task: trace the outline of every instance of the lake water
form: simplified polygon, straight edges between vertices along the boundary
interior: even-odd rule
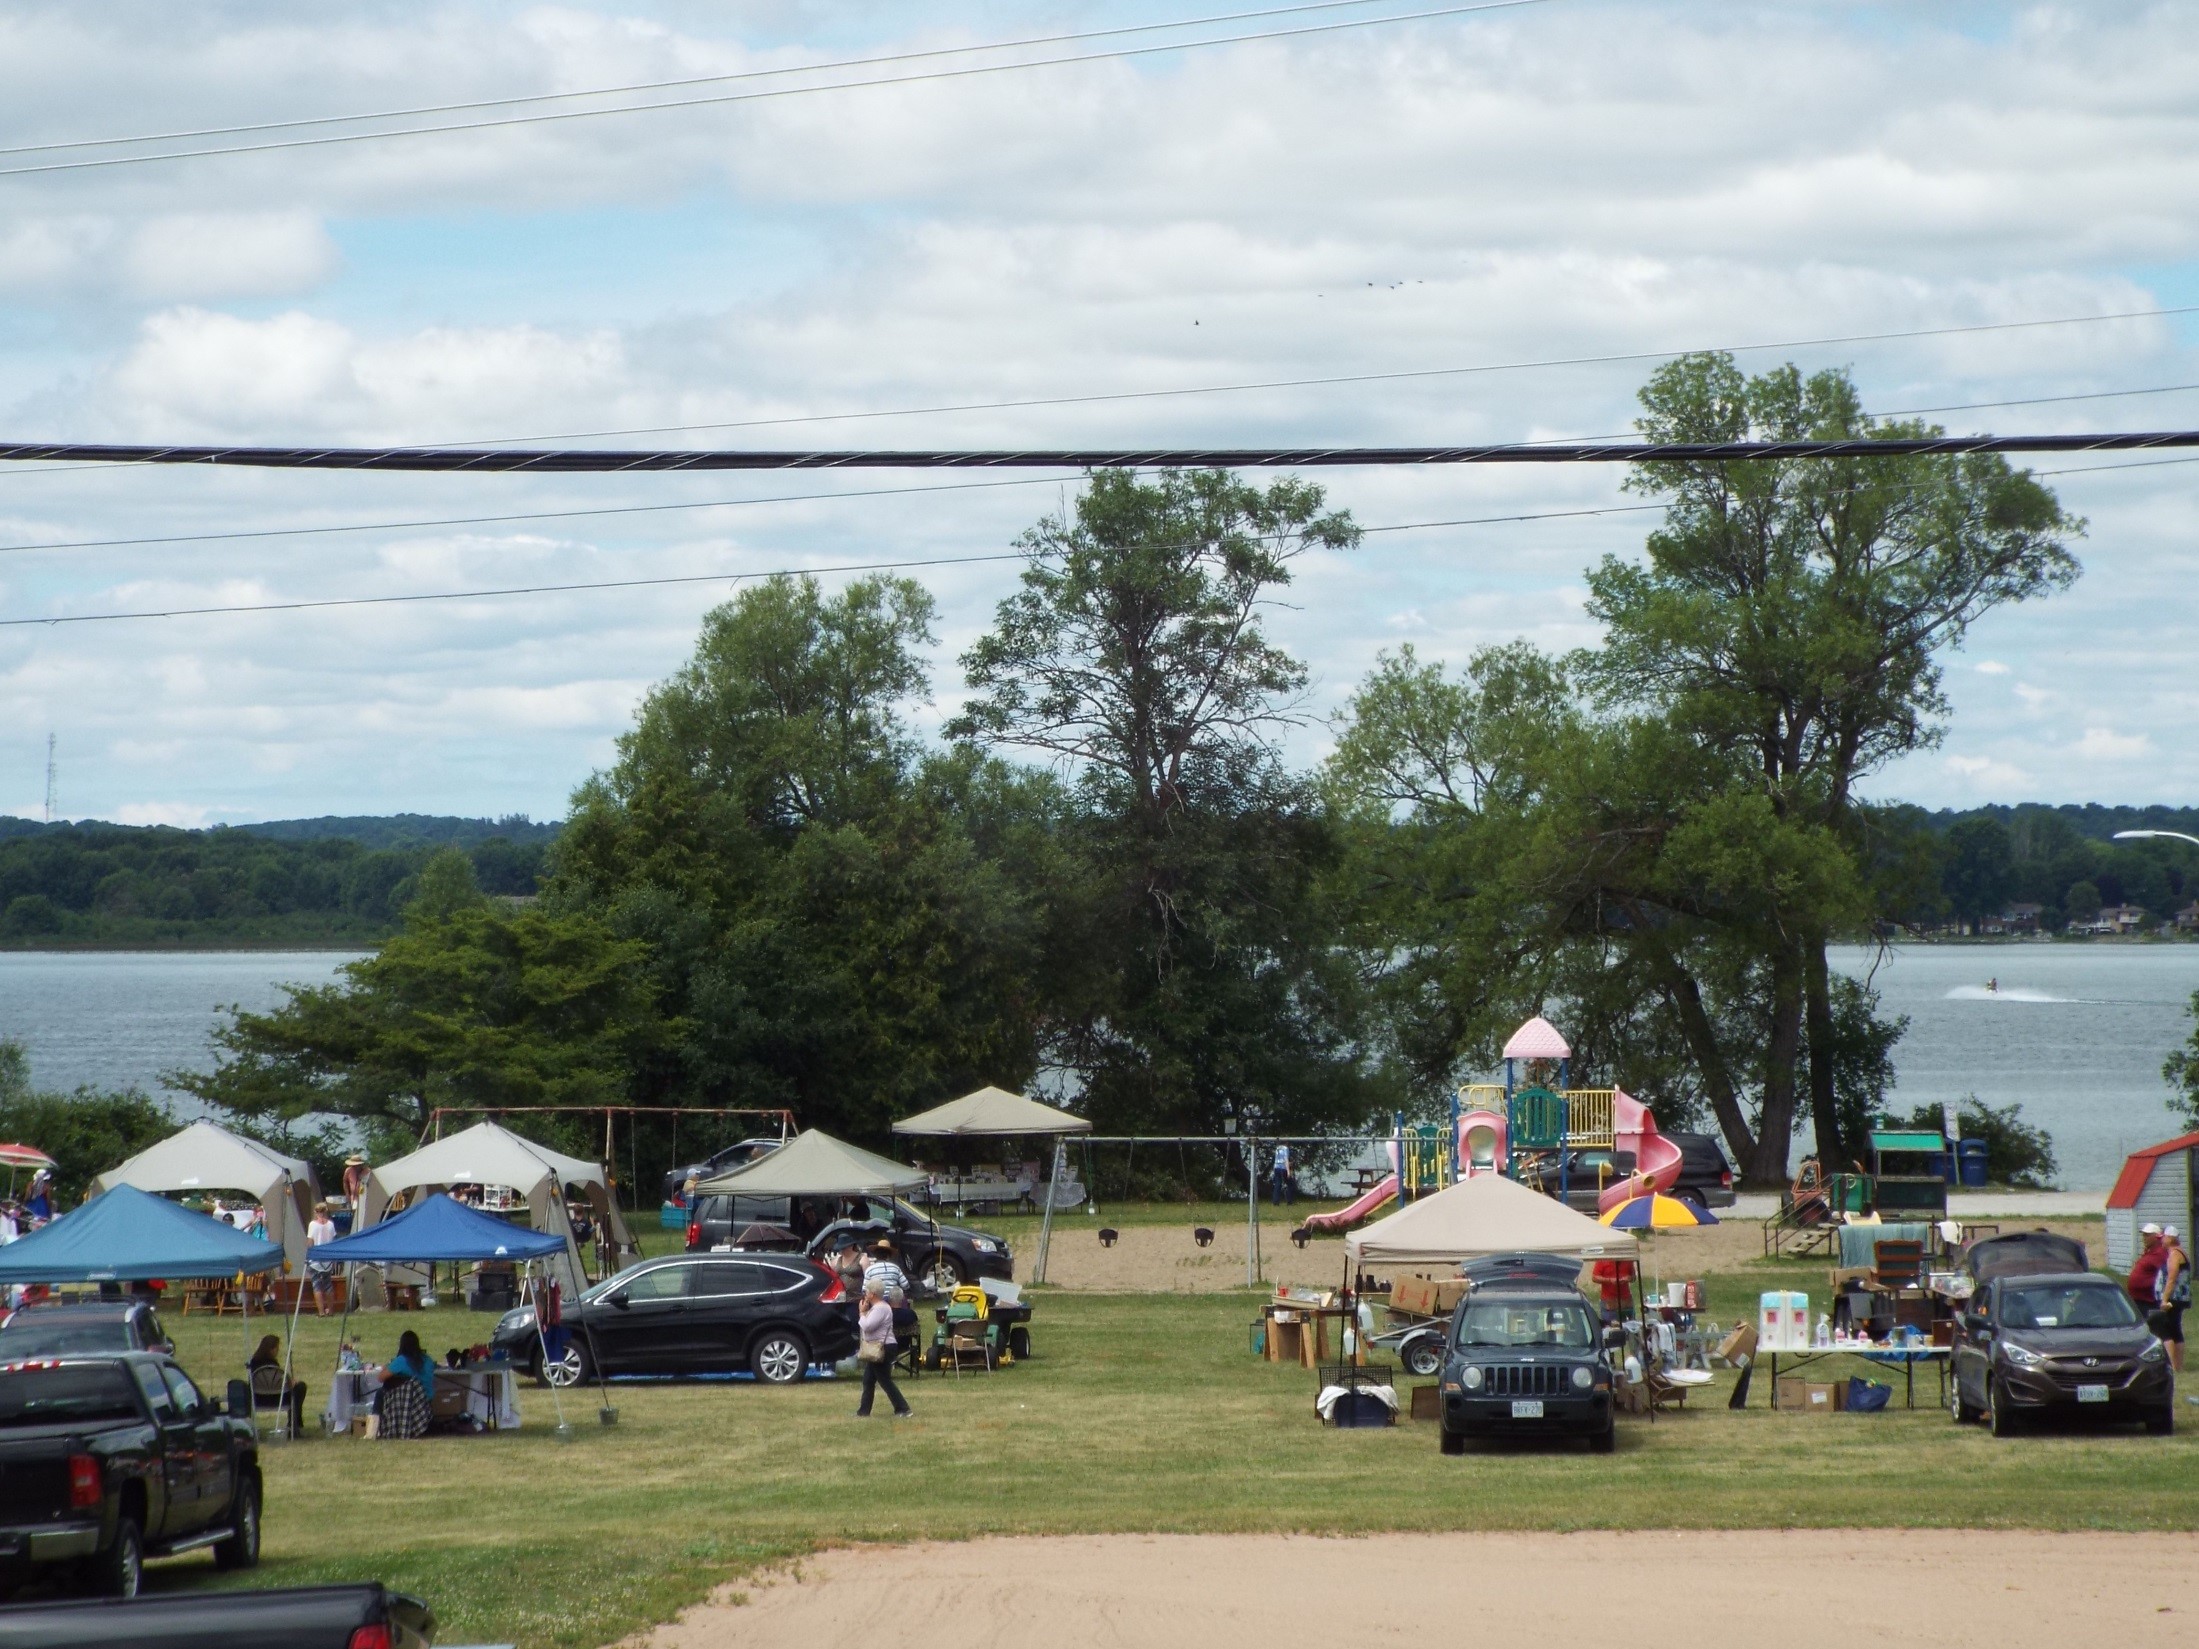
[[[2127,1150],[2175,1131],[2160,1063],[2191,1032],[2186,1008],[2199,984],[2199,945],[2022,945],[1902,947],[1878,966],[1876,980],[1887,1012],[1910,1016],[1910,1031],[1896,1049],[1900,1109],[1976,1095],[1995,1105],[2019,1102],[2027,1119],[2053,1134],[2065,1187],[2087,1191],[2107,1188]],[[34,1081],[42,1088],[141,1086],[158,1093],[163,1069],[211,1067],[207,1036],[225,1003],[262,1011],[279,1004],[283,984],[327,983],[354,952],[98,953],[0,952],[0,1035],[27,1045]],[[1859,976],[1869,964],[1868,951],[1836,950],[1834,965]]]
[[[50,1090],[137,1086],[177,1101],[177,1110],[195,1115],[196,1104],[160,1083],[163,1070],[213,1068],[208,1036],[226,1004],[262,1012],[281,1005],[284,984],[325,984],[359,952],[17,952],[0,952],[0,1036],[26,1045],[34,1086]]]
[[[2054,1140],[2064,1188],[2104,1191],[2130,1148],[2172,1136],[2179,1128],[2166,1106],[2172,1092],[2159,1074],[2164,1058],[2192,1032],[2187,1008],[2199,983],[2199,945],[2027,944],[1913,946],[1896,949],[1878,967],[1875,980],[1885,1013],[1910,1016],[1909,1031],[1895,1049],[1898,1109],[1959,1100],[1972,1093],[1995,1105],[2020,1102],[2025,1121],[2047,1128]],[[1834,965],[1859,978],[1870,964],[1869,951],[1844,948],[1833,953]]]

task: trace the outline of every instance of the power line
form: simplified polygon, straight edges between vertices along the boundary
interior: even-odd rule
[[[1217,25],[1292,15],[1365,7],[1377,0],[1321,0],[1311,3],[1143,24],[826,61],[780,67],[584,89],[274,121],[0,147],[0,157],[310,129],[343,124],[416,118],[496,108],[524,107],[583,98],[621,96],[853,69]]]
[[[248,614],[486,599],[540,594],[593,592],[706,583],[729,583],[783,576],[922,569],[930,567],[976,565],[1030,559],[1023,551],[962,556],[776,569],[768,572],[720,573],[363,597],[331,598],[286,602],[140,610],[45,617],[0,619],[0,628],[132,621],[165,618]],[[1647,503],[1498,516],[1361,527],[1362,535],[1662,510],[1663,504]],[[2080,474],[2199,461],[2190,457],[2039,472],[2043,475]]]
[[[490,446],[525,442],[599,438],[679,432],[790,426],[836,421],[1036,408],[1516,372],[1580,366],[1633,363],[1707,353],[1733,354],[2000,332],[2137,319],[2164,318],[2199,313],[2199,304],[2144,310],[1725,345],[1622,352],[1609,354],[1183,387],[788,416],[772,418],[476,439],[472,444]],[[2179,385],[2077,396],[1970,403],[1978,408],[2043,404],[2058,401],[2173,392],[2199,385]],[[49,473],[93,460],[77,459],[69,463],[14,470],[16,474]],[[1910,409],[1878,415],[1887,417],[1968,407]]]
[[[1311,36],[1552,3],[1548,0],[1483,0],[1479,2],[1396,14],[1085,53],[1072,53],[1008,63],[978,65],[810,85],[762,89],[607,108],[553,111],[369,132],[333,133],[210,147],[0,167],[0,178],[115,168],[161,162],[388,141],[393,139],[558,123],[795,97],[830,92],[973,78],[1048,67],[1137,58],[1228,44]]]
[[[2147,450],[2199,446],[2199,430],[1655,443],[1638,441],[1498,443],[1411,447],[1300,446],[922,450],[627,450],[394,447],[361,448],[0,443],[0,459],[415,473],[646,473],[874,469],[1233,469],[1672,462],[1747,462],[1801,459],[1876,459],[1939,455]]]

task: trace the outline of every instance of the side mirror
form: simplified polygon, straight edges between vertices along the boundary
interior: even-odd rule
[[[607,1296],[607,1303],[614,1307],[622,1310],[627,1308],[630,1302],[627,1293],[623,1290],[613,1292]]]
[[[226,1404],[229,1417],[248,1421],[251,1417],[251,1390],[248,1382],[241,1379],[230,1379],[226,1385]]]
[[[1626,1334],[1623,1329],[1615,1326],[1606,1328],[1603,1333],[1603,1345],[1607,1351],[1616,1351],[1623,1349],[1626,1343]]]

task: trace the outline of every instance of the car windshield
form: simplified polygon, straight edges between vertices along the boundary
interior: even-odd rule
[[[1488,1299],[1469,1303],[1461,1314],[1455,1342],[1459,1347],[1546,1347],[1586,1351],[1594,1345],[1594,1328],[1587,1310],[1582,1304]]]
[[[138,1349],[133,1342],[127,1323],[119,1317],[90,1318],[62,1317],[43,1322],[36,1314],[21,1315],[0,1332],[0,1361],[51,1357],[74,1353]]]
[[[139,1413],[126,1369],[113,1363],[0,1371],[0,1427],[138,1419]]]
[[[2108,1282],[2025,1286],[2005,1289],[2001,1301],[2001,1326],[2012,1329],[2113,1328],[2136,1326],[2141,1320],[2137,1310],[2122,1289]]]

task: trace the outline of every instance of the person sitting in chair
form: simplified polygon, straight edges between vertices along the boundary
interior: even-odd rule
[[[284,1390],[282,1404],[287,1412],[290,1433],[294,1438],[303,1434],[303,1416],[307,1390],[306,1383],[301,1380],[290,1383]],[[267,1368],[280,1370],[283,1366],[279,1337],[269,1333],[261,1341],[248,1361],[248,1370]]]
[[[425,1353],[416,1332],[408,1330],[401,1335],[398,1352],[388,1361],[386,1378],[376,1401],[380,1419],[378,1436],[387,1439],[414,1439],[425,1435],[431,1411],[436,1373],[434,1360]]]

